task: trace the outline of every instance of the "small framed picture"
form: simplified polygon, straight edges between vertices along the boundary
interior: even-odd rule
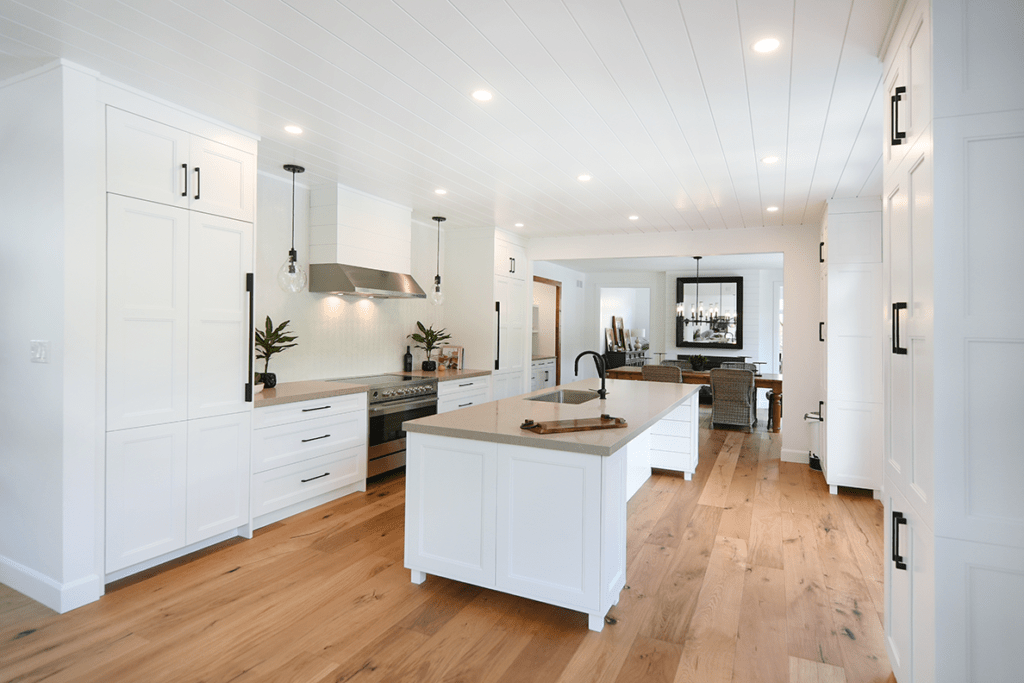
[[[464,350],[462,346],[440,346],[438,361],[440,366],[452,370],[459,370],[464,369],[463,365],[464,355]]]
[[[614,351],[616,347],[614,339],[614,333],[612,328],[605,328],[606,338],[606,351]]]

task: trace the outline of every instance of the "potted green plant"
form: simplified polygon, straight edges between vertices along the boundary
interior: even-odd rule
[[[426,328],[421,322],[417,321],[416,325],[420,331],[413,333],[407,336],[417,342],[416,346],[426,351],[426,359],[422,364],[422,370],[427,371],[431,371],[436,370],[436,362],[431,359],[431,355],[434,349],[438,347],[441,342],[451,339],[451,335],[445,333],[445,329],[435,331],[432,326]]]
[[[700,354],[689,355],[689,359],[692,369],[695,371],[703,371],[708,361],[706,357]]]
[[[273,324],[271,318],[267,315],[265,323],[265,330],[255,329],[256,358],[265,360],[264,372],[259,374],[257,381],[261,381],[266,388],[273,388],[276,384],[276,374],[269,372],[269,362],[272,356],[286,349],[297,346],[295,342],[297,338],[287,328],[291,320],[287,320],[276,327]]]

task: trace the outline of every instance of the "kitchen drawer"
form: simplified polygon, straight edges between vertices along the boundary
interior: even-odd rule
[[[460,380],[451,380],[438,383],[438,399],[442,400],[451,396],[472,393],[477,393],[481,391],[489,391],[490,387],[490,378],[486,376],[477,377]]]
[[[691,418],[693,407],[687,403],[676,408],[663,418],[661,420],[680,422],[691,422]]]
[[[360,480],[365,478],[366,450],[360,446],[321,456],[317,458],[259,473],[252,478],[252,516],[255,518]]]
[[[257,473],[273,468],[296,463],[329,453],[358,446],[364,449],[367,441],[367,414],[365,410],[313,418],[291,423],[253,430],[252,472]]]
[[[672,437],[688,438],[691,434],[692,425],[688,422],[662,420],[655,424],[651,429],[652,435],[660,435]]]
[[[684,437],[670,436],[652,433],[651,436],[651,450],[667,451],[677,453],[691,453],[692,441],[690,437]]]
[[[486,388],[473,392],[461,392],[453,396],[439,399],[437,409],[439,413],[444,413],[474,405],[490,401],[490,394],[489,387]]]
[[[366,408],[366,396],[365,391],[353,394],[263,407],[254,410],[254,430],[302,420],[306,420],[350,412]]]

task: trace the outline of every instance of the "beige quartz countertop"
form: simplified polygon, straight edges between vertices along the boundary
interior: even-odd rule
[[[514,397],[472,406],[463,409],[405,422],[402,427],[408,432],[438,435],[466,439],[599,455],[611,455],[700,390],[697,385],[621,380],[607,380],[608,395],[605,400],[595,399],[579,405],[561,404],[527,399],[559,389],[599,389],[601,380],[590,379]],[[626,420],[629,427],[546,435],[539,435],[520,428],[524,420],[547,421],[598,417],[603,413]]]
[[[387,373],[390,374],[398,374],[406,376],[436,378],[440,382],[463,379],[474,377],[490,375],[492,371],[486,370],[480,370],[468,369],[458,370],[440,369],[436,371],[429,371],[415,370],[408,372]]]
[[[351,384],[333,381],[311,380],[307,381],[286,382],[277,384],[275,388],[265,389],[254,396],[254,404],[256,408],[288,403],[325,398],[355,393],[367,392],[367,385]]]

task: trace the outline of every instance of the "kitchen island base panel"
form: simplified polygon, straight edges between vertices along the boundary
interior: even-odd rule
[[[428,573],[587,613],[592,630],[602,630],[606,613],[617,601],[625,582],[626,512],[625,447],[607,457],[414,433],[408,434],[405,566],[412,570],[411,581],[419,584]]]

